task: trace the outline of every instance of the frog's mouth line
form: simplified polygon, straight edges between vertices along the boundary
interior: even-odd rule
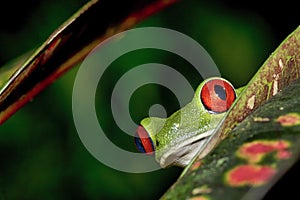
[[[164,168],[172,164],[177,166],[184,167],[189,164],[194,157],[202,147],[205,143],[209,137],[213,133],[214,129],[205,132],[196,136],[183,140],[180,144],[173,147],[169,148],[164,152],[163,152],[161,157],[159,161],[160,167]]]

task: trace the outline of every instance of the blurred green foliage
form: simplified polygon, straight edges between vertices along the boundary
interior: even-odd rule
[[[105,166],[93,157],[85,148],[79,138],[73,123],[71,99],[73,84],[79,65],[67,73],[44,91],[0,127],[0,153],[1,157],[0,174],[0,197],[6,199],[155,199],[159,198],[179,176],[182,169],[174,167],[144,174],[132,174],[120,172]],[[185,0],[157,14],[146,20],[137,26],[155,26],[171,28],[186,34],[198,41],[209,53],[216,63],[223,76],[229,80],[237,87],[246,84],[264,61],[279,43],[275,39],[274,33],[266,20],[254,11],[240,10],[217,1],[209,3],[193,0]],[[1,28],[0,37],[0,60],[2,64],[19,55],[39,46],[58,26],[86,2],[82,0],[66,1],[55,1],[45,0],[37,3],[30,1],[31,7],[24,6],[23,15],[19,17],[19,21],[12,21]],[[172,66],[185,75],[195,89],[201,81],[201,77],[193,73],[192,66],[175,56],[161,51],[141,50],[124,56],[115,62],[106,73],[97,92],[97,113],[105,129],[111,133],[108,137],[115,143],[123,148],[135,151],[132,138],[122,132],[115,123],[110,110],[110,98],[113,87],[120,76],[131,68],[139,64],[150,62],[157,62]],[[129,106],[132,118],[137,123],[148,114],[149,107],[154,103],[165,105],[169,115],[178,108],[178,103],[171,92],[163,88],[153,85],[148,85],[138,90],[133,96]]]

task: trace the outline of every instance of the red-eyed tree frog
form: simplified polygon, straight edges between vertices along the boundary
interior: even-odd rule
[[[205,80],[200,84],[196,90],[192,101],[166,119],[155,117],[149,117],[142,120],[136,131],[135,143],[139,151],[151,155],[155,154],[155,158],[162,168],[174,165],[184,167],[190,162],[198,151],[213,132],[216,127],[242,90],[242,88],[235,90],[231,83],[224,79],[219,77],[213,77]]]

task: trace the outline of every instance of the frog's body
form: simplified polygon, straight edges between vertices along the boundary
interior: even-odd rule
[[[163,168],[171,165],[186,166],[193,158],[214,130],[217,125],[224,116],[226,112],[230,107],[236,98],[242,90],[242,88],[235,90],[229,82],[219,77],[213,77],[204,81],[199,85],[191,102],[165,119],[154,117],[145,118],[141,121],[141,125],[137,130],[136,145],[143,153],[152,154],[155,150],[155,156],[157,161]]]

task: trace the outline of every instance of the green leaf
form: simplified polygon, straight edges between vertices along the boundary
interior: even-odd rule
[[[188,197],[192,199],[239,199],[246,196],[250,199],[257,199],[263,196],[268,190],[289,167],[295,163],[300,153],[299,145],[300,139],[300,82],[299,78],[300,72],[300,26],[276,49],[266,61],[246,87],[242,94],[228,113],[205,148],[199,155],[185,170],[178,180],[165,194],[161,199],[187,199]]]

